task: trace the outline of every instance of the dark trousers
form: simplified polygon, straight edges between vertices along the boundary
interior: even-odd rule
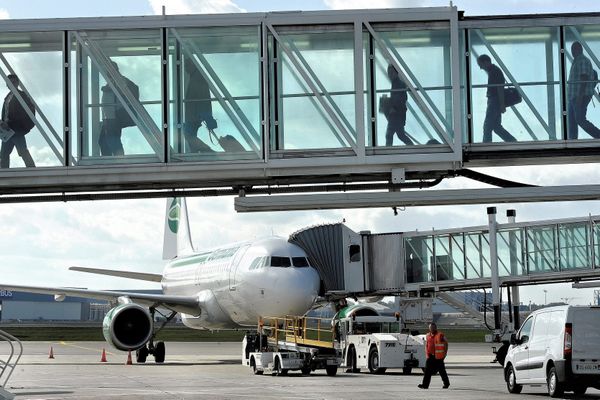
[[[426,362],[426,367],[423,379],[422,385],[424,388],[428,388],[431,380],[432,375],[439,372],[439,373],[444,385],[448,386],[450,384],[443,359],[437,359],[433,356],[429,356]]]
[[[184,136],[189,148],[189,152],[195,153],[198,152],[214,152],[214,150],[201,140],[197,136],[197,132],[200,126],[202,121],[190,121],[183,124],[183,130]]]
[[[388,114],[388,123],[386,131],[386,146],[392,146],[394,134],[396,134],[403,143],[407,145],[414,145],[413,141],[407,135],[405,131],[406,117],[407,109],[397,111],[395,110]]]
[[[102,156],[121,156],[125,154],[121,140],[121,127],[116,119],[107,119],[102,121],[102,124],[98,142],[100,147],[100,152]]]
[[[587,118],[587,109],[589,104],[592,99],[592,96],[585,96],[572,99],[569,100],[567,117],[568,117],[567,123],[568,139],[578,139],[578,128],[580,127],[587,133],[594,138],[600,138],[600,129],[593,125]]]
[[[17,132],[7,141],[2,143],[0,150],[0,168],[9,168],[10,164],[10,155],[15,147],[19,155],[23,160],[26,167],[35,167],[35,164],[31,155],[27,147],[25,135],[21,133]]]
[[[504,142],[513,142],[517,140],[501,125],[502,119],[502,114],[499,101],[497,97],[488,97],[486,114],[483,126],[483,143],[492,142],[492,132],[495,132]]]

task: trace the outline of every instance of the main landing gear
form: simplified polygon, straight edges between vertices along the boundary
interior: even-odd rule
[[[136,359],[137,363],[145,363],[148,355],[153,355],[156,363],[163,363],[165,359],[165,354],[166,354],[164,342],[161,341],[154,343],[154,339],[159,331],[163,329],[165,325],[169,322],[176,316],[177,312],[172,311],[162,324],[158,328],[154,330],[148,342],[142,347],[136,350]],[[156,311],[165,318],[165,315],[156,310],[153,306],[149,309],[153,322]]]

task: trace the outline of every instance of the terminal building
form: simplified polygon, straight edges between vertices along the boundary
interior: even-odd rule
[[[98,321],[102,321],[105,315],[112,307],[108,301],[77,297],[67,297],[62,301],[56,301],[53,295],[38,294],[5,290],[0,290],[0,323],[10,323],[26,321],[28,322],[37,321],[69,321],[73,322]],[[145,291],[129,291],[132,292],[157,293],[159,291],[147,290]]]

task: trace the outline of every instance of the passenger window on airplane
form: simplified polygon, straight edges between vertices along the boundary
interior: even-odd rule
[[[289,267],[291,266],[290,259],[289,257],[280,257],[272,256],[271,259],[271,264],[269,264],[273,267]]]
[[[307,267],[309,266],[308,259],[307,261],[306,257],[292,257],[292,259],[294,267]]]

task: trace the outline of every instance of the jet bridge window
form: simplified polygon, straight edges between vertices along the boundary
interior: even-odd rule
[[[360,262],[361,260],[361,249],[360,245],[354,244],[349,246],[349,252],[350,262]]]
[[[273,267],[290,267],[291,265],[290,258],[288,257],[282,257],[272,256],[271,259],[271,264],[269,264]]]
[[[306,257],[292,257],[292,259],[294,267],[308,267],[309,265],[309,263]]]

